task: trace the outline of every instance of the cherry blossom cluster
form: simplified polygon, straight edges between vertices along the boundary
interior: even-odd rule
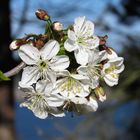
[[[78,114],[83,114],[89,112],[93,112],[97,110],[98,106],[98,101],[102,102],[106,99],[106,95],[101,84],[103,82],[112,87],[113,86],[118,84],[119,75],[124,69],[123,58],[118,56],[115,51],[111,48],[105,45],[106,42],[104,38],[99,36],[95,35],[94,30],[94,24],[83,16],[84,17],[78,17],[74,20],[74,24],[70,26],[66,29],[63,29],[62,23],[56,22],[52,23],[49,16],[40,16],[40,11],[35,12],[39,18],[47,21],[47,26],[45,34],[41,35],[34,35],[31,37],[27,37],[21,40],[17,40],[11,43],[11,48],[18,48],[18,53],[22,61],[26,63],[26,67],[23,69],[21,81],[20,80],[19,85],[20,89],[24,92],[25,97],[23,103],[19,106],[25,107],[32,111],[34,115],[42,119],[44,119],[50,116],[61,117],[65,116],[66,111],[71,112]]]

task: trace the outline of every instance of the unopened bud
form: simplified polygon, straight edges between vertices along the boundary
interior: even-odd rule
[[[46,21],[49,19],[50,19],[50,17],[46,11],[41,9],[38,9],[35,13],[38,19]]]
[[[106,100],[106,94],[104,92],[103,88],[100,86],[99,86],[95,88],[94,91],[97,98],[102,102]]]
[[[106,35],[102,37],[100,35],[99,37],[100,41],[99,44],[101,45],[105,45],[106,43],[107,38],[108,40],[108,36]]]
[[[44,46],[44,44],[43,40],[37,40],[33,43],[35,47],[36,46],[39,50],[40,49]]]
[[[59,22],[54,22],[53,25],[53,30],[57,31],[61,31],[63,29],[63,25]]]
[[[9,47],[11,51],[17,50],[19,47],[17,44],[17,40],[14,40],[10,45]]]

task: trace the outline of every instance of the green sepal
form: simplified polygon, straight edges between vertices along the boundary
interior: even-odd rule
[[[60,45],[60,49],[57,55],[65,55],[65,50],[64,45]]]

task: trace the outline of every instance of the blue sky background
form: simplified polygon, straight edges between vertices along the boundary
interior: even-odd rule
[[[107,34],[109,37],[108,42],[107,42],[110,47],[114,48],[117,52],[121,52],[122,49],[124,49],[124,45],[127,40],[126,35],[131,35],[135,36],[140,33],[140,20],[136,20],[130,25],[124,25],[119,22],[118,17],[117,17],[113,14],[107,11],[106,10],[108,6],[109,5],[113,5],[117,8],[120,13],[124,13],[125,12],[120,2],[120,0],[69,0],[71,1],[65,0],[26,0],[28,1],[28,5],[26,15],[24,18],[28,21],[22,27],[19,23],[20,18],[21,19],[23,11],[23,7],[25,3],[25,0],[11,0],[11,17],[12,25],[11,23],[12,30],[12,34],[13,38],[17,38],[22,37],[26,34],[30,33],[34,33],[38,34],[44,32],[44,22],[38,21],[35,16],[35,11],[40,8],[47,10],[53,21],[59,21],[63,23],[64,27],[68,26],[68,25],[73,23],[74,19],[78,16],[86,16],[88,20],[92,20],[95,24],[95,33],[98,35],[103,35]],[[111,29],[110,31],[104,31],[104,30],[101,24],[99,27],[101,20],[104,24],[108,25]],[[18,57],[17,53],[15,51],[13,56],[17,59]],[[57,14],[60,13],[59,15]]]
[[[37,9],[39,8],[46,9],[51,16],[54,22],[55,20],[59,21],[63,23],[65,28],[68,25],[73,23],[74,19],[78,16],[84,16],[88,17],[86,18],[95,22],[95,34],[102,35],[108,34],[109,35],[108,44],[114,48],[118,51],[121,51],[126,40],[125,35],[126,34],[133,34],[134,36],[140,33],[140,29],[139,24],[140,26],[140,20],[136,20],[131,26],[125,25],[120,24],[117,17],[111,13],[105,10],[109,4],[116,6],[118,10],[122,13],[125,12],[121,5],[120,0],[69,0],[71,1],[63,0],[28,0],[29,4],[28,6],[28,10],[25,17],[29,22],[25,23],[23,27],[20,27],[19,22],[20,17],[21,19],[23,7],[25,0],[12,0],[11,3],[12,19],[11,17],[12,22],[11,27],[12,25],[12,34],[14,38],[21,37],[28,33],[40,33],[44,32],[43,26],[43,22],[37,20],[34,14]],[[113,31],[106,32],[99,26],[96,23],[100,23],[100,18],[103,14],[106,15],[102,17],[103,24],[104,23],[108,25],[109,25],[112,30]],[[66,15],[67,11],[70,11],[70,13]],[[66,8],[66,12],[62,10]],[[56,13],[60,13],[59,15]],[[124,34],[120,34],[120,32],[122,33]]]

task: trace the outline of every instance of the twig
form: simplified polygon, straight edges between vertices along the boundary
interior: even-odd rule
[[[6,72],[3,74],[7,77],[10,77],[15,75],[21,71],[26,65],[24,62],[21,62],[21,63],[12,69],[7,72]]]

